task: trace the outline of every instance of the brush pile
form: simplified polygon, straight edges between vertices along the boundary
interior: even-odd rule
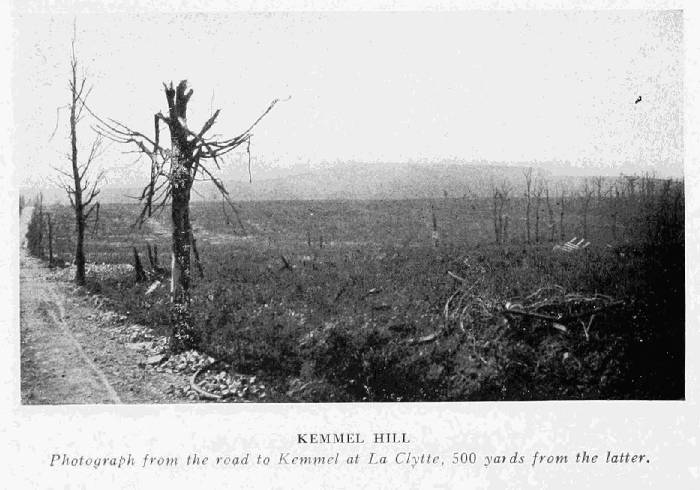
[[[494,299],[486,297],[476,293],[478,282],[474,281],[470,286],[466,286],[467,280],[453,273],[448,271],[448,275],[462,284],[460,288],[448,298],[443,308],[443,312],[445,325],[456,324],[463,333],[468,328],[475,324],[485,324],[494,318],[494,314],[498,309],[499,305]]]
[[[514,298],[506,302],[503,313],[507,320],[517,317],[523,317],[546,322],[554,328],[563,332],[568,332],[572,325],[582,325],[584,335],[588,340],[590,329],[597,315],[601,314],[609,309],[623,305],[623,301],[617,300],[607,295],[596,293],[592,295],[586,295],[579,293],[567,293],[563,287],[558,285],[552,285],[543,287],[523,298]]]

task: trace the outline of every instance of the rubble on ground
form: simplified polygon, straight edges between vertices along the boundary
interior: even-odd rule
[[[155,367],[155,371],[160,372],[176,373],[192,375],[201,369],[213,363],[214,359],[206,354],[202,354],[194,350],[190,350],[179,354],[169,356],[164,362]]]
[[[93,278],[99,282],[116,276],[132,274],[134,269],[133,265],[123,263],[119,264],[97,263],[86,263],[85,267],[86,277]],[[70,265],[67,267],[61,267],[54,269],[53,278],[60,281],[73,281],[75,277],[76,269],[75,265]]]

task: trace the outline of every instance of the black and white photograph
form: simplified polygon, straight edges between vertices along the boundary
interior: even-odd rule
[[[279,489],[434,488],[479,489],[700,488],[697,442],[700,438],[698,201],[700,142],[700,7],[682,0],[477,0],[466,2],[421,0],[228,2],[224,0],[18,0],[0,5],[0,60],[6,64],[0,92],[0,272],[0,344],[1,374],[0,473],[9,488],[136,488]]]
[[[684,398],[684,313],[683,34],[682,11],[297,12],[207,14],[16,14],[13,98],[20,215],[21,395],[23,404],[511,401],[516,400],[679,400]]]

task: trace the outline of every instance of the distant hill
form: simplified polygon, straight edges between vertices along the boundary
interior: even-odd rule
[[[410,199],[471,196],[478,197],[489,195],[493,183],[509,182],[513,188],[513,195],[522,195],[524,188],[523,166],[456,164],[420,164],[410,163],[374,164],[348,163],[324,167],[285,177],[255,180],[251,183],[239,181],[226,181],[225,185],[235,201],[286,200],[333,200]],[[139,196],[141,188],[105,187],[98,198],[104,203],[115,202],[136,202],[130,196]],[[583,184],[584,176],[553,176],[549,171],[539,170],[540,174],[552,185],[565,185],[570,188]],[[211,183],[201,182],[195,186],[196,191],[192,196],[193,201],[220,200],[218,192]],[[63,192],[56,188],[41,189],[46,202],[67,201]],[[28,197],[32,197],[40,191],[39,189],[20,189]]]

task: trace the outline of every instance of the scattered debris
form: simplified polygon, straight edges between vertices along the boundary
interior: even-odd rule
[[[462,286],[448,298],[443,308],[443,316],[444,320],[440,328],[434,332],[420,337],[410,338],[404,341],[410,345],[421,344],[436,340],[442,335],[450,332],[453,325],[458,325],[463,334],[475,324],[486,324],[496,316],[494,312],[498,311],[499,305],[494,301],[479,296],[474,292],[478,284],[478,280],[472,282],[450,271],[446,273]]]
[[[283,263],[283,265],[280,269],[280,271],[287,269],[287,270],[292,271],[293,271],[293,267],[289,262],[284,255],[280,255],[280,257]]]
[[[577,242],[577,237],[575,237],[570,240],[562,244],[558,244],[553,246],[553,252],[572,253],[580,251],[585,249],[591,245],[591,243],[582,238]]]
[[[405,342],[410,345],[415,345],[430,342],[436,340],[443,331],[441,330],[424,336],[415,338],[410,338]]]
[[[230,368],[226,363],[219,361],[213,361],[207,365],[200,368],[193,374],[190,380],[190,389],[203,399],[218,401],[225,401],[230,400],[241,401],[262,400],[267,396],[264,384],[257,382],[256,376],[251,376],[240,374],[232,374]]]
[[[558,285],[544,286],[523,299],[517,298],[506,302],[503,312],[506,316],[515,316],[531,318],[547,322],[554,328],[568,334],[570,324],[577,320],[582,326],[584,335],[588,341],[590,329],[596,316],[609,309],[623,305],[625,301],[617,300],[604,294],[596,293],[591,296],[587,296],[580,293],[567,293],[563,287]]]
[[[193,374],[197,372],[201,369],[208,366],[214,362],[213,358],[207,355],[194,350],[190,350],[179,354],[170,356],[167,360],[154,369],[158,372],[180,373],[189,374]]]
[[[146,296],[150,295],[152,293],[161,285],[161,281],[160,280],[156,280],[155,282],[151,284],[144,294]]]
[[[497,303],[477,295],[474,292],[479,281],[470,281],[450,271],[446,273],[462,286],[448,298],[443,308],[443,313],[445,324],[446,325],[456,322],[462,332],[472,325],[476,322],[483,324],[489,321],[495,316],[493,312],[498,311]]]
[[[361,298],[361,299],[365,299],[370,296],[378,294],[383,290],[380,288],[372,288],[366,292]]]
[[[167,355],[165,354],[159,354],[157,355],[149,356],[146,360],[145,364],[150,365],[155,365],[160,363],[166,359]]]

